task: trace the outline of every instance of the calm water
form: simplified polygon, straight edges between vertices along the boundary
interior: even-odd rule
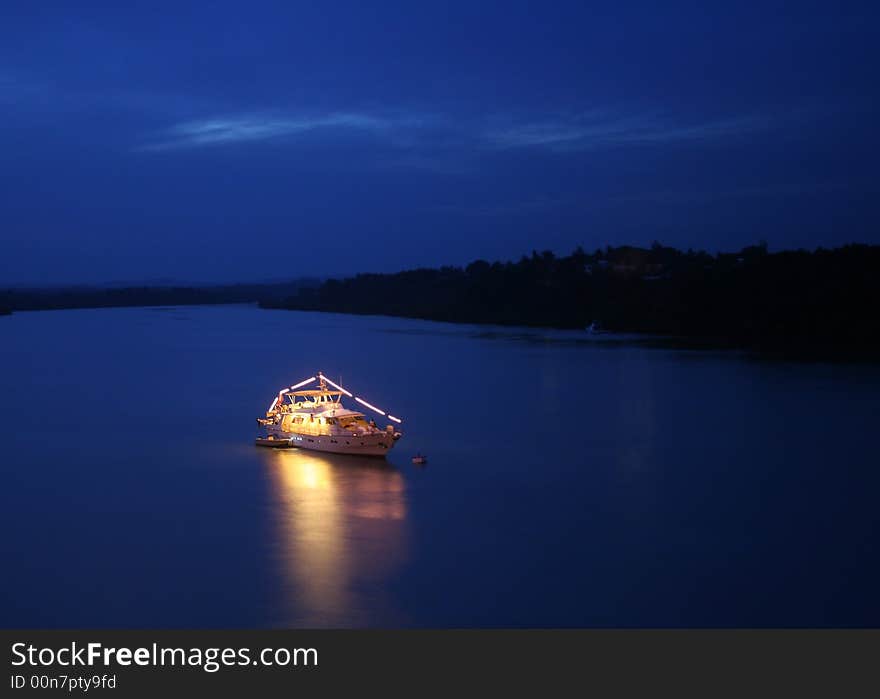
[[[0,526],[0,625],[5,627],[694,626],[880,625],[880,460],[878,456],[880,372],[876,367],[762,362],[731,354],[597,346],[576,333],[504,330],[393,319],[285,312],[235,306],[20,313],[0,320]],[[255,419],[277,390],[320,369],[403,418],[404,437],[386,461],[254,448]],[[425,468],[411,465],[410,456],[421,449],[431,460]]]

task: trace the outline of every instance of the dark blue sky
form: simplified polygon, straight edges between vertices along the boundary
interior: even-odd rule
[[[661,242],[683,247],[732,250],[765,238],[772,248],[880,241],[877,121],[878,11],[871,3],[799,2],[504,2],[265,3],[3,2],[0,19],[0,283],[154,280],[217,281],[275,279],[306,274],[340,274],[518,256],[535,248],[568,252],[576,246]]]

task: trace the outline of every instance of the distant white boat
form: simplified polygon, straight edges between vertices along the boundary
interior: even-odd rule
[[[593,334],[606,334],[607,332],[601,325],[598,321],[594,321],[585,328],[586,332]]]
[[[277,448],[298,448],[337,453],[384,457],[402,435],[392,423],[381,430],[372,419],[368,420],[364,413],[346,408],[341,401],[343,394],[396,424],[401,424],[402,420],[363,400],[318,372],[315,376],[280,391],[263,417],[256,420],[266,433],[256,439],[256,445]],[[316,380],[319,387],[312,389],[303,389]]]

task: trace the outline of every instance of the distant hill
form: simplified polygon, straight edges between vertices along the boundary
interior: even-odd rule
[[[611,331],[660,334],[702,343],[806,355],[880,357],[880,246],[848,245],[834,249],[800,250],[769,253],[765,245],[752,246],[736,252],[713,254],[694,250],[682,251],[655,243],[651,248],[609,247],[588,253],[579,248],[569,256],[559,257],[547,251],[509,262],[475,261],[466,266],[417,269],[393,274],[364,274],[303,288],[285,299],[264,299],[262,307],[399,316],[454,322],[575,328],[584,328],[595,321]]]
[[[164,305],[196,305],[270,301],[286,298],[303,289],[320,284],[320,280],[301,279],[293,281],[264,284],[238,284],[207,286],[151,286],[119,287],[79,286],[36,288],[20,288],[0,289],[0,307],[14,310],[37,310]]]

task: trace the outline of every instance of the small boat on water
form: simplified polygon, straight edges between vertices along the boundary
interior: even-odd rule
[[[257,418],[257,422],[265,433],[256,439],[255,445],[276,448],[298,448],[337,453],[384,457],[402,435],[392,423],[381,429],[372,418],[368,420],[365,413],[347,408],[341,403],[343,394],[398,425],[403,421],[364,400],[319,373],[279,392],[263,418]],[[317,388],[303,388],[317,381]]]
[[[289,438],[282,438],[276,439],[273,434],[261,437],[257,437],[254,443],[258,446],[281,449],[294,447]]]
[[[413,464],[419,465],[423,465],[427,463],[427,457],[420,452],[411,458]]]

